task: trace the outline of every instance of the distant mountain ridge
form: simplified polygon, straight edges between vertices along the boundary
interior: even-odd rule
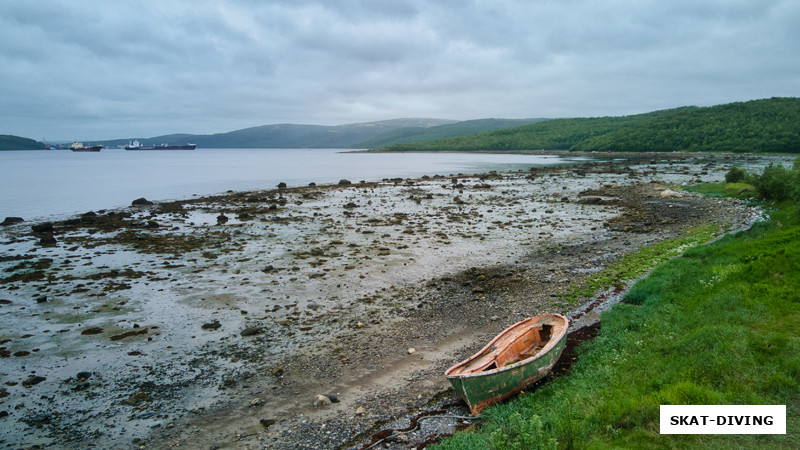
[[[222,133],[206,135],[176,134],[137,139],[143,143],[153,144],[170,143],[184,143],[189,142],[197,144],[198,148],[359,148],[360,143],[374,138],[384,133],[406,128],[421,129],[455,123],[455,120],[422,118],[405,118],[389,120],[331,126],[300,124],[272,124],[253,127]],[[133,138],[104,141],[100,142],[107,147],[116,147],[125,144]]]

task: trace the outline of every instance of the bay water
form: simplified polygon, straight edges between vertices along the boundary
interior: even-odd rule
[[[347,151],[340,149],[223,149],[215,148],[190,151],[127,151],[119,149],[105,149],[100,152],[40,151],[0,151],[0,219],[11,216],[32,220],[56,219],[83,212],[124,207],[142,196],[152,201],[177,200],[226,192],[271,189],[283,182],[290,186],[303,186],[310,183],[327,184],[347,179],[355,183],[362,181],[378,181],[384,178],[413,177],[525,169],[535,166],[562,164],[583,158],[546,155],[493,154],[485,153],[371,153]]]

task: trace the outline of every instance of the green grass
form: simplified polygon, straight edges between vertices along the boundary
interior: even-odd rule
[[[707,196],[716,197],[732,197],[744,199],[753,198],[756,194],[756,187],[751,184],[742,182],[730,183],[721,182],[719,183],[708,183],[680,188],[693,192],[700,193]]]
[[[631,289],[621,303],[603,315],[599,337],[581,347],[579,359],[570,375],[554,379],[534,391],[485,410],[480,427],[462,432],[434,447],[438,449],[517,448],[720,448],[800,448],[800,266],[800,213],[795,205],[777,205],[768,222],[760,222],[750,230],[723,237],[713,243],[688,249],[683,255],[663,263]],[[660,435],[659,430],[659,406],[663,404],[782,404],[787,406],[787,435]]]
[[[580,287],[572,284],[565,292],[559,294],[572,305],[577,299],[591,297],[600,289],[608,289],[614,286],[639,278],[658,265],[680,254],[686,249],[712,240],[720,231],[719,227],[708,225],[697,227],[678,237],[665,240],[651,246],[643,247],[634,252],[626,254],[618,261],[611,264],[606,268],[588,277],[584,285]]]

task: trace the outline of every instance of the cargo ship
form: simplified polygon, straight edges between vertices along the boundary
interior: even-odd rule
[[[88,146],[84,146],[83,143],[77,142],[73,142],[69,148],[74,152],[98,152],[102,149],[103,145]]]
[[[137,139],[124,146],[125,150],[193,150],[196,148],[196,144],[176,145],[165,144],[157,145],[142,145]]]

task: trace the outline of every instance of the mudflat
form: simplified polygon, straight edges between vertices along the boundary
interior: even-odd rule
[[[573,317],[575,329],[597,322],[601,308],[595,298],[569,300],[562,294],[630,251],[678,235],[697,225],[714,224],[720,234],[749,226],[761,213],[738,201],[703,197],[673,190],[674,185],[722,180],[730,166],[759,167],[786,159],[778,156],[649,154],[622,156],[613,160],[506,173],[446,174],[416,179],[392,179],[242,192],[159,204],[142,199],[124,210],[94,211],[52,223],[10,222],[0,228],[0,437],[0,446],[193,448],[357,448],[377,443],[403,448],[431,441],[471,420],[443,375],[446,368],[482,347],[493,335],[522,318],[547,311]]]

